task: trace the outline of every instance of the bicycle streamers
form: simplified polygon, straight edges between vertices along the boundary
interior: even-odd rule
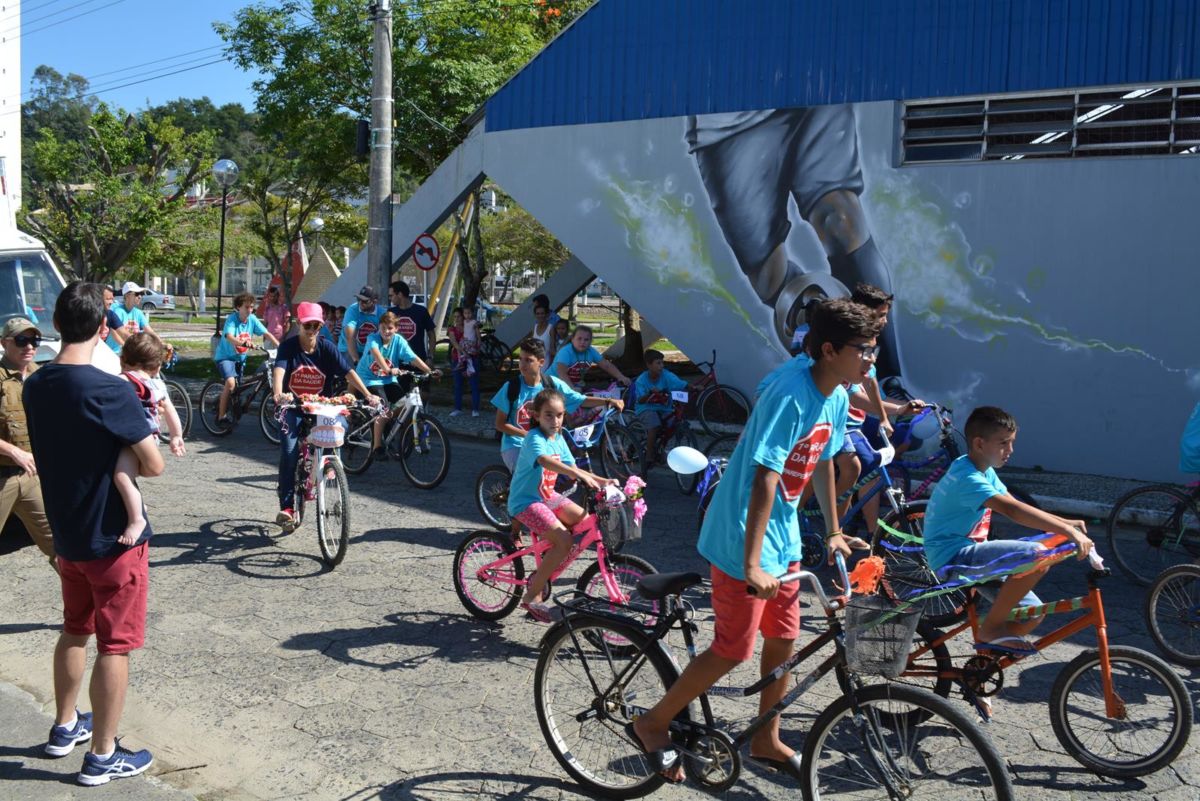
[[[880,556],[870,556],[860,560],[849,574],[851,591],[855,594],[870,595],[876,592],[879,584],[885,573],[885,562]]]

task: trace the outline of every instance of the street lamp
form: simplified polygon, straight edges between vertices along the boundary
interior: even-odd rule
[[[226,216],[228,192],[238,179],[239,169],[235,162],[229,159],[221,159],[213,165],[212,172],[213,178],[222,187],[222,200],[219,251],[219,269],[217,291],[217,309],[214,335],[219,337],[221,329],[221,302],[222,298]]]

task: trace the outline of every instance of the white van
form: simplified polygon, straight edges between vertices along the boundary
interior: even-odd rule
[[[43,335],[43,342],[35,357],[38,362],[48,361],[54,358],[60,347],[52,322],[53,311],[58,297],[66,284],[41,241],[14,228],[9,228],[0,224],[0,324],[13,317],[24,316],[37,324]]]

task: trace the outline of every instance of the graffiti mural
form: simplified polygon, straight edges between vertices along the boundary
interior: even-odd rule
[[[1197,284],[1191,265],[1200,159],[1169,157],[907,165],[897,164],[900,105],[877,103],[503,131],[486,134],[484,164],[487,173],[694,360],[718,352],[722,378],[749,390],[784,358],[804,302],[811,296],[844,294],[861,279],[897,294],[883,374],[900,372],[912,391],[963,410],[984,402],[1012,409],[1022,426],[1014,464],[1142,477],[1175,478],[1175,442],[1199,390],[1191,328]],[[1132,426],[1145,427],[1134,450],[1117,444],[1128,440]]]

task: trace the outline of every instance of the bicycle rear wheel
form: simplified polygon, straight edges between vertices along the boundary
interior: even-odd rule
[[[479,531],[468,536],[457,548],[454,556],[452,577],[456,593],[467,611],[481,620],[496,621],[508,616],[519,604],[525,583],[525,571],[522,559],[514,559],[503,565],[488,567],[495,562],[515,553],[517,549],[509,537],[495,532]]]
[[[200,418],[203,425],[210,433],[216,436],[223,436],[232,432],[234,425],[230,423],[218,421],[219,401],[223,388],[223,381],[215,380],[209,382],[204,386],[200,398]],[[231,393],[226,414],[233,415],[233,408],[237,400],[236,396]]]
[[[849,695],[838,698],[818,716],[805,740],[802,761],[802,788],[805,801],[833,798],[872,801],[883,798],[968,798],[990,801],[1010,801],[1014,796],[1006,765],[993,744],[966,714],[945,700],[922,690],[893,683],[862,688],[854,693],[858,708],[852,707]]]
[[[432,489],[441,484],[447,476],[450,463],[450,443],[440,421],[420,411],[399,434],[400,457],[402,469],[409,481],[416,487],[422,489]]]
[[[373,429],[373,417],[361,409],[355,408],[350,410],[348,421],[348,430],[341,451],[341,461],[347,473],[356,475],[361,474],[367,470],[373,459],[372,435]]]
[[[341,463],[335,456],[318,460],[320,473],[314,477],[316,500],[316,525],[318,541],[323,561],[331,568],[341,563],[347,550],[350,522],[347,478]]]
[[[624,733],[625,726],[660,700],[679,675],[659,644],[648,640],[643,632],[632,626],[574,618],[569,623],[559,623],[544,636],[534,676],[534,699],[539,725],[549,748],[561,766],[589,792],[611,798],[638,798],[656,790],[665,782],[650,763],[639,745]],[[612,642],[630,644],[614,648]],[[686,708],[679,718],[687,719]],[[612,686],[619,675],[621,683]]]
[[[1160,650],[1171,662],[1188,667],[1200,667],[1200,565],[1184,564],[1167,569],[1156,579],[1147,595],[1145,606],[1145,619],[1149,632]]]
[[[1150,774],[1171,763],[1188,742],[1193,715],[1191,699],[1182,681],[1166,663],[1151,654],[1135,648],[1112,645],[1109,649],[1113,688],[1120,701],[1119,716],[1109,717],[1106,709],[1099,650],[1092,649],[1080,654],[1061,671],[1050,693],[1050,720],[1056,736],[1071,757],[1099,775],[1124,779]]]
[[[694,432],[685,424],[681,424],[680,428],[675,431],[667,445],[667,454],[675,447],[686,446],[698,450],[699,442]],[[685,496],[694,493],[700,477],[700,473],[686,474],[675,473],[676,482],[679,489]]]
[[[271,443],[279,444],[281,439],[281,424],[277,417],[278,408],[275,402],[273,393],[268,390],[260,405],[259,420],[262,433]]]
[[[884,558],[886,589],[898,600],[903,600],[941,582],[926,561],[921,539],[927,500],[907,502],[899,515],[890,510],[881,518],[882,522],[901,535],[894,535],[882,526],[878,527],[872,538],[871,553]],[[935,628],[949,627],[964,619],[967,590],[956,590],[951,592],[933,597],[926,601],[922,618]]]
[[[511,528],[511,518],[507,509],[507,504],[511,479],[511,474],[506,466],[501,463],[485,466],[478,476],[475,485],[475,500],[480,513],[489,524],[500,532],[509,532]]]
[[[510,356],[513,350],[493,334],[487,334],[481,340],[480,349],[481,365],[496,371],[500,371],[506,367],[506,363],[511,361]]]
[[[705,389],[697,400],[698,419],[705,432],[714,437],[727,433],[733,433],[741,430],[748,420],[752,405],[741,391],[731,386],[719,384]]]
[[[181,423],[182,436],[186,439],[190,433],[193,415],[193,405],[185,387],[173,380],[164,380],[168,396],[175,408]],[[165,420],[161,420],[159,439],[165,443],[170,441],[170,434],[165,424]]]
[[[1193,561],[1200,556],[1200,516],[1193,498],[1172,485],[1151,485],[1133,490],[1118,500],[1108,518],[1106,528],[1112,555],[1123,572],[1133,581],[1146,587],[1166,568]]]

